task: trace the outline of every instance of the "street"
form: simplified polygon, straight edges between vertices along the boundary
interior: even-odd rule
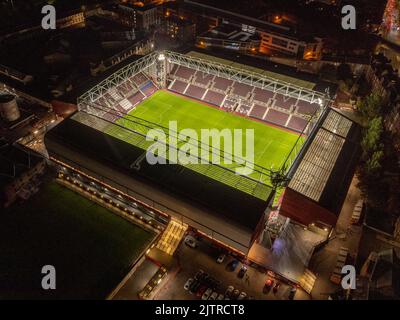
[[[200,268],[216,279],[221,281],[221,285],[216,292],[223,294],[228,286],[232,285],[235,289],[246,292],[248,297],[250,296],[257,300],[284,300],[288,298],[290,287],[289,285],[282,283],[276,295],[271,291],[267,294],[263,294],[263,288],[266,280],[269,276],[249,266],[244,278],[240,279],[237,274],[242,264],[240,263],[234,272],[230,272],[226,270],[226,266],[234,257],[227,256],[224,262],[219,264],[215,261],[219,253],[217,249],[213,248],[207,240],[198,241],[198,247],[194,249],[189,247],[182,242],[176,253],[180,263],[181,268],[174,279],[166,283],[166,285],[160,290],[154,299],[179,300],[186,300],[199,299],[183,289],[184,285],[188,278],[193,277]],[[294,299],[308,300],[309,296],[299,288]]]
[[[351,225],[350,222],[351,216],[355,205],[360,196],[360,190],[356,187],[358,178],[354,177],[341,211],[335,230],[335,232],[328,244],[327,244],[319,251],[314,254],[310,262],[309,268],[318,276],[311,294],[313,299],[325,299],[339,287],[330,281],[330,277],[335,267],[337,256],[341,247],[345,247],[349,249],[349,255],[354,257],[356,254],[361,235],[361,226],[357,225]]]

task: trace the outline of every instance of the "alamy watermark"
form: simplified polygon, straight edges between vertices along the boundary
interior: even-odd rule
[[[350,5],[346,5],[342,7],[341,12],[343,16],[341,21],[341,25],[344,30],[355,30],[356,28],[356,10],[354,6]]]
[[[54,6],[50,5],[46,5],[42,7],[41,13],[46,15],[42,18],[42,20],[41,25],[43,29],[47,30],[51,29],[52,30],[56,29],[56,10]]]
[[[50,265],[46,265],[42,267],[41,273],[45,275],[42,279],[41,283],[42,289],[47,290],[55,290],[56,288],[56,270],[54,266]]]
[[[352,265],[344,265],[341,270],[341,274],[343,275],[341,282],[341,285],[344,290],[347,290],[352,289],[352,290],[356,289],[356,270],[354,266]]]
[[[187,128],[178,131],[178,125],[177,121],[169,121],[168,134],[160,129],[153,129],[149,130],[146,136],[146,140],[153,142],[146,152],[146,159],[149,164],[180,164],[184,165],[193,164],[204,164],[233,165],[235,172],[242,175],[250,175],[254,169],[254,129],[200,129],[200,137],[196,130]]]

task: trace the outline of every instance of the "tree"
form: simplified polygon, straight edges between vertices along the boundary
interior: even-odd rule
[[[337,73],[335,66],[329,63],[326,63],[322,65],[319,71],[319,75],[320,74],[322,78],[330,80],[335,80]]]
[[[339,65],[337,69],[337,80],[341,80],[345,81],[353,78],[353,73],[352,75],[351,67],[347,64],[343,63]]]
[[[287,167],[284,165],[283,167],[276,171],[272,171],[270,175],[270,179],[273,189],[276,190],[280,188],[285,186],[289,180],[287,178],[286,173]]]
[[[379,150],[372,153],[371,157],[367,160],[365,166],[366,174],[372,177],[379,177],[379,172],[381,171],[382,167],[382,161],[384,157],[384,154],[383,150]]]
[[[400,184],[400,171],[398,157],[389,134],[385,130],[383,120],[384,115],[387,111],[387,107],[386,103],[378,93],[374,92],[361,100],[358,104],[358,109],[367,126],[363,131],[361,143],[362,153],[361,162],[358,171],[359,183],[358,185],[367,200],[369,207],[378,208],[385,212],[398,215],[400,214],[400,193],[398,192]]]
[[[375,92],[376,93],[372,93],[363,99],[358,103],[357,108],[360,113],[365,120],[368,121],[381,115],[382,108],[384,104],[384,102],[382,98],[379,94]]]
[[[363,151],[363,159],[366,160],[375,152],[383,150],[384,146],[382,141],[383,129],[383,122],[381,117],[376,117],[371,120],[368,127],[365,131],[361,142],[361,146]]]

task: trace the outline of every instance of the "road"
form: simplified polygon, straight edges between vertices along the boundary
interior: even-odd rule
[[[217,291],[222,294],[230,284],[258,300],[283,300],[288,298],[290,286],[282,284],[276,295],[272,291],[266,295],[262,292],[267,275],[249,266],[247,273],[249,280],[246,280],[246,275],[243,279],[237,278],[237,272],[239,271],[241,264],[237,267],[235,272],[226,271],[226,266],[233,258],[229,257],[221,264],[216,263],[216,258],[218,255],[218,251],[212,248],[206,239],[199,242],[199,247],[195,249],[189,248],[185,244],[181,244],[177,251],[177,257],[180,261],[181,269],[174,279],[171,279],[156,295],[155,299],[178,300],[191,300],[197,298],[183,289],[185,283],[189,277],[193,277],[196,272],[200,269],[204,270],[216,279],[221,281],[221,286]],[[295,299],[301,299],[308,300],[309,296],[306,293],[299,289],[296,294]]]
[[[341,247],[345,247],[349,249],[349,256],[356,256],[361,235],[361,231],[362,227],[357,225],[355,226],[350,224],[351,216],[355,205],[361,195],[360,190],[356,187],[357,183],[357,178],[354,177],[350,187],[335,228],[335,232],[332,238],[327,245],[313,255],[308,268],[318,276],[311,294],[313,299],[327,299],[330,293],[332,293],[339,288],[338,286],[332,283],[329,279],[335,267],[337,256]]]

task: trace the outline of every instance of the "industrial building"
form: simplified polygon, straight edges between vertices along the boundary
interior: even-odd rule
[[[40,189],[36,188],[38,183],[37,179],[43,174],[46,164],[45,159],[32,151],[21,146],[12,146],[7,143],[0,146],[0,207],[8,207],[19,198],[23,199],[27,199],[34,193]]]

